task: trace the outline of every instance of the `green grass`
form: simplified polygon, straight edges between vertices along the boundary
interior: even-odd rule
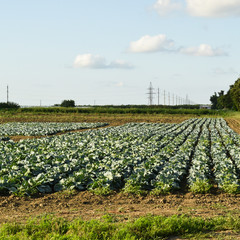
[[[116,114],[186,114],[203,115],[224,116],[230,112],[228,111],[220,110],[198,109],[191,109],[187,106],[178,106],[178,109],[174,106],[141,106],[143,107],[134,106],[126,107],[128,106],[116,107],[112,106],[104,107],[85,107],[81,108],[51,107],[32,107],[28,108],[10,109],[0,109],[2,113],[10,113],[8,114],[15,113],[56,113],[84,113],[91,114],[95,113],[99,114],[101,113]]]
[[[104,215],[101,220],[95,220],[85,221],[78,219],[72,221],[68,221],[62,218],[55,218],[51,216],[45,216],[39,219],[33,219],[24,224],[16,223],[7,223],[0,226],[0,239],[51,239],[90,239],[111,239],[115,240],[126,239],[140,239],[144,240],[157,239],[163,239],[172,236],[184,236],[191,239],[201,235],[205,237],[219,231],[227,231],[240,232],[240,219],[232,217],[217,217],[210,219],[206,219],[198,217],[190,217],[186,215],[174,215],[169,217],[148,215],[150,216],[141,217],[135,220],[130,220],[126,222],[117,222],[117,219],[112,215]]]

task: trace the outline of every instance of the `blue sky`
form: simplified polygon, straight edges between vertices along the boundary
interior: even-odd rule
[[[20,0],[0,0],[0,31],[1,35],[0,54],[0,101],[6,101],[6,89],[9,84],[9,100],[24,105],[52,105],[58,103],[65,99],[73,99],[78,104],[95,104],[99,105],[110,104],[148,104],[147,89],[151,81],[156,93],[160,89],[160,103],[163,103],[163,91],[171,94],[171,105],[173,96],[185,98],[187,94],[189,99],[196,103],[209,103],[209,98],[215,91],[228,90],[229,86],[240,76],[239,62],[240,48],[239,42],[240,38],[240,0],[133,0],[129,1],[105,0]],[[153,103],[158,103],[156,94]]]

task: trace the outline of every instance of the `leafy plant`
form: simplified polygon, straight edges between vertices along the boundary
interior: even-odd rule
[[[190,191],[196,193],[206,193],[210,192],[210,191],[212,187],[212,186],[209,182],[208,180],[204,180],[198,179],[191,185],[190,186]]]

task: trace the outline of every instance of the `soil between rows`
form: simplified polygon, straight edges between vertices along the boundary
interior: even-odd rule
[[[46,214],[50,214],[59,217],[63,217],[69,220],[77,218],[81,218],[85,220],[98,219],[107,214],[113,214],[119,221],[123,221],[149,214],[158,215],[188,214],[192,216],[201,216],[205,217],[222,216],[229,214],[233,215],[240,216],[240,195],[220,194],[222,193],[211,194],[195,195],[191,193],[179,193],[155,197],[150,195],[144,196],[127,195],[122,193],[115,193],[109,196],[97,196],[87,191],[81,192],[70,192],[67,191],[34,197],[0,196],[0,224],[6,222],[24,222],[30,218],[38,217]],[[129,115],[121,116],[102,116],[84,116],[71,117],[71,121],[82,122],[108,122],[112,126],[121,125],[128,122],[151,122],[174,123],[179,123],[193,116],[159,116],[145,115],[133,116]],[[15,117],[9,121],[40,121],[55,121],[52,117],[42,115],[37,118],[23,118],[19,119]],[[226,119],[230,127],[240,134],[240,119]],[[58,116],[57,121],[61,122],[70,121],[66,116]],[[10,137],[14,140],[18,140],[29,137],[18,136],[16,137]],[[2,120],[3,123],[8,120]]]

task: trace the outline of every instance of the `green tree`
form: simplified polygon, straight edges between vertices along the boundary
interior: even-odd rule
[[[213,94],[210,98],[210,100],[212,104],[211,108],[213,109],[217,109],[218,97],[215,91],[214,96]]]
[[[14,109],[20,108],[20,105],[16,103],[12,102],[6,102],[8,103],[4,102],[1,102],[0,104],[0,108],[16,108]]]
[[[234,107],[234,104],[232,98],[231,93],[230,91],[233,85],[231,85],[229,90],[228,90],[227,94],[224,95],[223,100],[223,104],[224,108],[235,110],[237,109]]]
[[[234,105],[234,108],[236,108],[236,110],[240,111],[240,78],[238,78],[230,90],[230,94]]]
[[[63,100],[61,104],[61,107],[75,107],[75,101],[73,100]]]
[[[222,89],[219,93],[218,91],[217,107],[217,109],[223,109],[224,107],[224,92]]]

